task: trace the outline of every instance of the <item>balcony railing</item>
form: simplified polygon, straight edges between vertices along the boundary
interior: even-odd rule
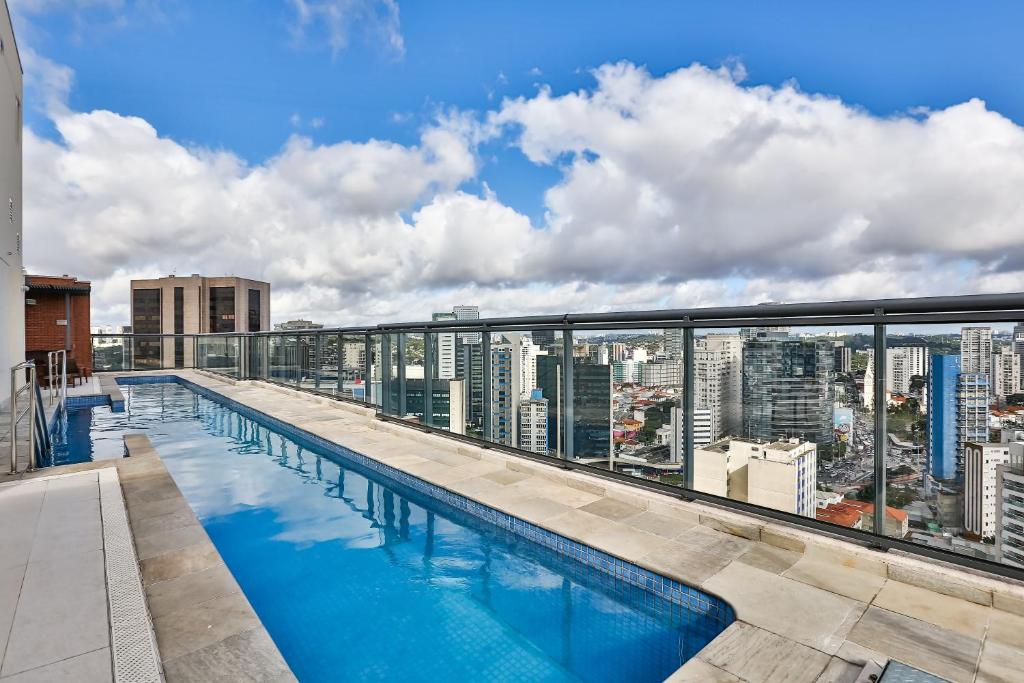
[[[375,407],[379,416],[531,458],[656,490],[767,516],[885,548],[896,548],[1024,578],[1019,569],[1000,564],[994,546],[984,560],[942,549],[942,537],[963,527],[964,453],[948,448],[941,434],[928,435],[929,420],[955,435],[987,433],[987,414],[962,409],[955,384],[932,375],[960,365],[934,356],[958,356],[961,327],[1007,326],[1024,321],[1024,294],[989,295],[540,316],[382,324],[374,326],[232,334],[172,335],[94,335],[93,366],[98,371],[200,368],[238,379],[256,379]],[[547,448],[535,453],[523,447],[541,442],[516,437],[547,429]],[[997,328],[986,353],[1014,341]],[[914,544],[908,531],[935,535],[935,543]],[[519,408],[534,395],[542,402],[528,411]]]

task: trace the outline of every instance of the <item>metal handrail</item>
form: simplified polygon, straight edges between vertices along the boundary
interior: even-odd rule
[[[26,361],[11,367],[10,434],[11,445],[10,446],[11,474],[17,473],[17,427],[21,419],[28,415],[30,420],[28,434],[29,458],[29,469],[35,469],[35,425],[33,421],[37,410],[36,399],[36,393],[33,389],[36,382],[36,369],[34,361]],[[17,405],[19,396],[27,391],[29,398],[29,404],[27,410],[19,415]],[[27,382],[19,388],[17,384],[18,374],[24,370],[28,371]]]
[[[52,407],[54,403],[55,396],[58,400],[58,407],[63,408],[66,400],[67,384],[67,353],[66,349],[55,350],[47,353],[48,369],[48,382],[49,402]],[[60,371],[59,376],[57,375],[58,367]]]

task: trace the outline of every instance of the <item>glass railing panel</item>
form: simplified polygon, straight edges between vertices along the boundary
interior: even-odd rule
[[[1018,321],[889,326],[887,342],[889,407],[887,417],[889,440],[886,468],[888,505],[903,512],[907,518],[905,527],[886,531],[920,544],[995,562],[1017,564],[1012,549],[1015,522],[1024,512],[1024,499],[1014,494],[1024,481],[1015,463],[1024,462],[1024,394],[1021,383],[1021,366],[1024,356],[1024,325]]]
[[[92,366],[94,372],[100,372],[123,371],[131,369],[131,355],[130,338],[120,335],[92,336]]]
[[[854,529],[870,529],[874,516],[874,406],[869,361],[875,340],[872,327],[800,327],[777,326],[695,329],[693,335],[693,401],[692,484],[697,491]],[[670,437],[684,444],[680,416]],[[675,332],[666,331],[665,347],[675,347]]]
[[[241,373],[241,335],[199,335],[196,340],[197,367],[203,369],[228,375],[232,377],[239,377]]]

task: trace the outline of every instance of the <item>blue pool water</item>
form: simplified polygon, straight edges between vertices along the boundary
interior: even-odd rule
[[[180,384],[125,385],[126,411],[93,408],[69,415],[66,457],[108,457],[124,433],[145,431],[295,674],[303,681],[374,680],[491,681],[659,681],[670,674],[724,628],[723,620],[686,608],[576,562],[338,456],[299,443]]]

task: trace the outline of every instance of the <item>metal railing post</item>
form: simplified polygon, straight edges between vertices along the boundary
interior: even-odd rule
[[[380,403],[382,412],[386,414],[392,414],[391,399],[392,393],[391,388],[391,384],[393,380],[391,376],[391,334],[381,334],[381,392]]]
[[[344,342],[344,335],[340,333],[337,336],[337,351],[336,396],[343,396],[343,389],[344,387],[343,378],[345,354]]]
[[[314,333],[314,387],[316,390],[320,390],[321,378],[322,348],[322,337],[320,333]]]
[[[10,414],[10,473],[13,474],[17,472],[17,425],[18,421],[17,402],[18,390],[16,384],[17,373],[19,366],[14,366],[11,371]]]
[[[398,413],[400,417],[404,417],[407,413],[406,380],[406,334],[400,331],[397,336],[397,364],[398,386]]]
[[[371,335],[368,333],[364,335],[364,355],[363,372],[364,394],[364,401],[369,404],[373,404],[372,387],[373,352]]]
[[[481,369],[483,390],[482,405],[482,433],[484,441],[492,441],[492,413],[493,409],[492,380],[491,333],[485,329],[481,334]],[[470,376],[472,371],[470,362]]]
[[[683,333],[683,392],[682,401],[683,423],[683,441],[681,448],[683,454],[684,487],[693,490],[695,471],[694,461],[695,449],[694,439],[695,375],[695,348],[694,331],[693,327],[686,327]]]
[[[563,366],[564,370],[562,380],[564,398],[563,403],[563,415],[559,416],[560,425],[563,430],[563,457],[567,460],[574,459],[574,350],[573,331],[566,328],[563,332]]]
[[[876,534],[885,536],[886,477],[887,425],[886,374],[887,368],[886,350],[887,346],[885,323],[879,323],[874,326],[874,380],[873,384],[875,416],[874,433],[874,477],[875,491],[873,529]],[[881,308],[874,312],[880,316],[885,314]]]
[[[433,415],[433,368],[434,364],[433,351],[433,339],[431,333],[425,332],[423,336],[424,346],[424,397],[423,401],[424,409],[424,423],[432,427],[434,422]]]
[[[38,465],[35,452],[36,436],[37,403],[36,382],[36,369],[33,364],[29,369],[29,399],[28,424],[29,428],[28,441],[28,464],[27,468],[29,471],[37,469]],[[46,429],[45,420],[39,428]],[[12,434],[12,440],[16,440],[16,434]]]

